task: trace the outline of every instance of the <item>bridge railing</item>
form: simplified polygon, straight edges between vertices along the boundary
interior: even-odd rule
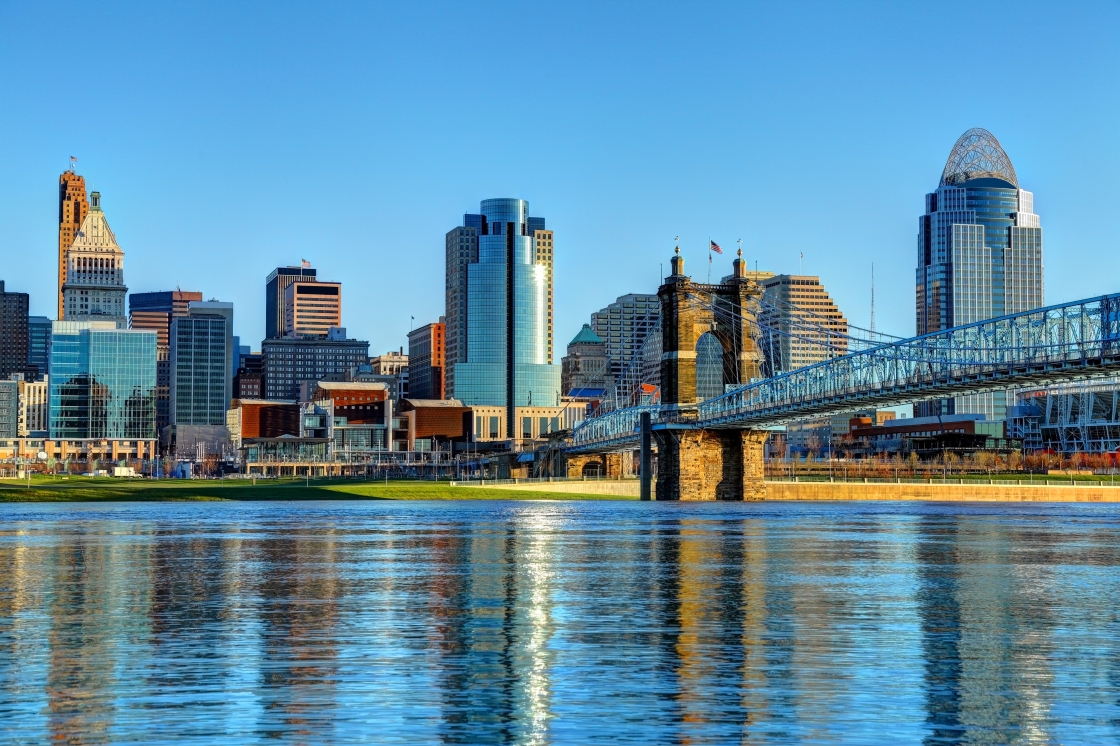
[[[833,359],[754,383],[699,404],[699,424],[706,426],[770,425],[855,408],[862,404],[890,405],[1037,382],[1043,384],[1078,377],[1107,374],[1120,368],[1120,296],[1101,297],[995,318],[888,344]]]
[[[600,416],[582,422],[572,431],[572,450],[589,449],[604,449],[616,445],[620,446],[637,442],[641,413],[650,411],[652,423],[660,419],[660,405],[641,405],[612,411]]]

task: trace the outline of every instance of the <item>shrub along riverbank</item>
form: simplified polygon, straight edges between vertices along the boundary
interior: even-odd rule
[[[630,499],[625,497],[530,491],[518,492],[481,487],[468,489],[451,487],[447,482],[362,480],[344,479],[258,479],[255,483],[251,480],[173,480],[125,479],[105,477],[56,477],[35,475],[30,481],[0,480],[0,502],[159,501],[209,501],[381,499],[386,500],[469,500],[501,499],[505,500],[564,499]]]

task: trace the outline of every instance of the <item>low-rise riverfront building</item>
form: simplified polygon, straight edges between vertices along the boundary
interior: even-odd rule
[[[1056,385],[1045,389],[1030,389],[1017,391],[1014,398],[1015,404],[1007,410],[1008,437],[1020,439],[1026,452],[1049,451],[1062,454],[1120,452],[1120,378],[1110,378],[1097,381],[1079,381]]]
[[[66,469],[70,463],[87,464],[96,461],[106,463],[146,461],[156,458],[158,441],[154,438],[144,439],[59,439],[28,437],[29,438],[0,439],[0,460],[24,459],[41,463],[47,470]]]
[[[49,433],[49,376],[37,381],[23,380],[19,381],[19,398],[18,437],[33,437],[46,438]]]
[[[241,448],[244,439],[298,437],[301,431],[300,414],[300,405],[294,401],[273,401],[254,399],[234,399],[227,413],[227,426],[234,450]]]

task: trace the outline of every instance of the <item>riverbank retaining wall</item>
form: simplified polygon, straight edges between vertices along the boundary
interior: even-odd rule
[[[962,484],[825,482],[767,482],[765,499],[772,501],[884,500],[1011,502],[1120,502],[1120,486],[1079,485],[984,483],[966,483]],[[639,484],[637,480],[602,481],[532,482],[517,484],[485,483],[486,488],[528,491],[639,497]],[[458,483],[465,487],[469,483]]]
[[[1120,488],[1106,486],[1037,484],[971,483],[962,484],[910,483],[800,482],[768,482],[766,500],[846,500],[851,501],[862,500],[978,501],[991,502],[1120,502]]]

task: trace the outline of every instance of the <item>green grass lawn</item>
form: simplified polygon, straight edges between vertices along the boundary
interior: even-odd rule
[[[488,499],[521,500],[575,500],[633,499],[614,496],[504,490],[478,487],[451,487],[447,482],[354,480],[350,479],[312,479],[309,484],[302,479],[281,479],[257,480],[256,484],[248,480],[133,480],[105,477],[69,477],[33,476],[28,489],[26,481],[0,480],[0,502],[65,501],[195,501],[218,500],[316,500],[339,499],[436,500],[473,500]]]

